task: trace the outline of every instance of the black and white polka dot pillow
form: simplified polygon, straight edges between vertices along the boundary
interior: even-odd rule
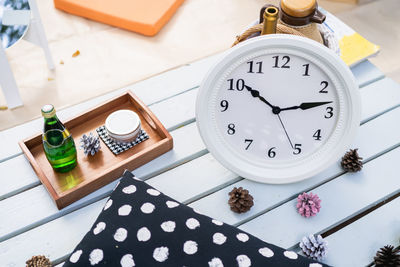
[[[149,267],[156,266],[197,266],[226,267],[237,266],[241,267],[256,266],[308,266],[315,267],[324,265],[265,242],[236,228],[198,213],[191,208],[177,202],[134,177],[130,172],[126,171],[119,184],[111,195],[93,226],[67,260],[64,266],[120,266],[124,267],[141,266]]]

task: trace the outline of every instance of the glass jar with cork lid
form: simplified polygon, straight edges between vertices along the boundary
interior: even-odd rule
[[[316,0],[281,0],[280,5],[279,22],[289,27],[294,29],[303,34],[307,37],[316,41],[323,44],[323,40],[318,28],[317,25],[323,23],[325,19],[325,15],[321,13],[318,9],[318,5]]]

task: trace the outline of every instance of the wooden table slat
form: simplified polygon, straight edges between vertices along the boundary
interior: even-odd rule
[[[239,227],[264,240],[285,248],[289,248],[298,244],[302,237],[306,235],[320,233],[324,232],[386,199],[395,194],[400,192],[398,174],[400,170],[400,165],[397,163],[400,156],[400,148],[397,148],[364,165],[363,171],[356,173],[347,173],[312,190],[312,192],[318,194],[321,199],[321,210],[318,215],[310,218],[305,218],[297,214],[295,206],[296,204],[296,199],[286,203],[255,219]]]
[[[195,114],[195,101],[197,90],[193,89],[172,98],[162,101],[150,106],[151,110],[158,116],[160,120],[168,130],[172,130],[181,125],[193,121]],[[400,90],[397,90],[397,85],[391,79],[384,79],[374,84],[366,87],[361,90],[361,95],[363,99],[363,103],[374,103],[371,105],[367,104],[369,108],[363,107],[363,121],[367,120],[395,106],[400,104]],[[20,192],[37,184],[37,179],[36,175],[27,177],[24,174],[19,182],[15,183],[15,177],[21,177],[14,174],[7,174],[14,169],[7,166],[15,161],[13,160],[20,161],[19,155],[16,159],[12,159],[4,162],[0,162],[0,169],[2,168],[7,171],[5,173],[5,178],[2,182],[2,186],[0,190],[0,199],[6,198],[14,192]],[[28,174],[30,166],[25,166],[21,167]],[[378,97],[376,94],[377,86],[381,91]],[[379,105],[374,105],[376,99],[379,99]]]
[[[356,266],[367,265],[373,261],[373,258],[378,250],[385,245],[392,245],[395,247],[399,245],[400,227],[400,197],[397,198],[344,228],[327,237],[329,252],[326,262],[333,266],[351,267]],[[349,248],[349,242],[351,242],[351,248]]]
[[[361,89],[362,111],[362,121],[369,120],[380,114],[400,104],[400,85],[391,79],[389,78],[384,78]],[[364,91],[368,91],[368,93],[364,93]],[[380,110],[382,112],[376,112]]]
[[[384,74],[368,60],[367,60],[360,64],[359,64],[350,69],[352,70],[354,76],[355,76],[360,87],[363,87],[377,81],[378,80],[384,78]]]
[[[53,261],[68,254],[84,235],[83,229],[89,229],[94,220],[93,214],[98,214],[105,202],[105,198],[91,205],[84,207],[62,217],[49,222],[36,228],[0,243],[0,261],[10,265],[15,264],[17,266],[32,255],[39,253],[49,255]],[[166,172],[149,181],[150,184],[162,189],[166,194],[173,195],[180,201],[185,202],[189,201],[193,196],[197,195],[201,196],[212,190],[218,189],[219,186],[231,180],[234,175],[229,171],[220,166],[219,169],[205,169],[205,166],[209,166],[210,161],[215,162],[211,155],[208,154],[204,156]],[[25,246],[20,252],[10,251],[7,248],[14,245]],[[23,242],[23,240],[37,240],[35,246],[30,246]],[[185,188],[185,194],[178,194],[177,188],[177,184]],[[41,238],[39,237],[46,234],[46,238]],[[189,169],[186,165],[192,166]],[[64,229],[60,233],[59,229]],[[11,253],[12,258],[9,258]],[[187,181],[184,181],[186,177]]]
[[[150,185],[167,194],[178,201],[186,203],[193,201],[202,197],[212,192],[211,190],[216,191],[227,186],[238,179],[237,175],[228,170],[218,163],[218,162],[210,153],[193,160],[185,164],[163,173],[152,178],[147,181]]]
[[[4,162],[0,162],[1,185],[0,188],[0,201],[10,196],[23,191],[27,189],[31,188],[40,184],[40,180],[39,180],[29,162],[24,155],[20,155]]]
[[[175,143],[174,150],[137,169],[134,173],[165,193],[185,203],[192,202],[193,207],[202,201],[229,189],[231,184],[249,183],[253,187],[252,182],[240,178],[220,165],[206,150],[201,140],[194,122],[194,105],[198,86],[203,76],[221,55],[220,54],[176,69],[58,112],[61,119],[67,118],[111,97],[129,89],[138,95],[156,114],[173,135]],[[116,182],[112,183],[93,193],[61,211],[57,210],[42,185],[36,186],[36,177],[22,155],[14,157],[21,153],[16,141],[32,134],[41,128],[42,119],[38,119],[0,133],[0,170],[7,170],[5,179],[0,180],[5,189],[0,191],[0,217],[6,219],[0,221],[0,240],[6,240],[0,243],[0,262],[8,266],[22,266],[26,259],[35,254],[45,254],[53,260],[65,257],[81,239],[97,216],[105,202],[104,198],[110,193]],[[361,127],[359,135],[360,146],[365,148],[365,155],[373,157],[384,152],[398,143],[399,137],[394,131],[379,142],[375,142],[376,135],[382,134],[383,127],[399,117],[400,93],[399,85],[388,79],[374,66],[368,60],[352,69],[361,90],[363,105],[363,121],[367,122]],[[368,163],[362,173],[364,179],[354,179],[361,191],[376,185],[376,181],[371,178],[377,171],[393,161],[400,153],[400,149],[396,149]],[[288,205],[293,205],[294,189],[287,190],[282,186],[275,186],[272,201],[282,205],[241,226],[245,228],[255,221],[282,210],[284,215]],[[393,194],[388,185],[378,189],[376,193],[351,205],[346,211],[351,216],[370,205]],[[323,196],[334,193],[324,188],[329,185],[338,192],[343,184],[350,188],[355,187],[355,182],[346,174],[316,188]],[[327,214],[320,224],[316,223],[314,230],[323,226],[331,227],[339,222],[334,220],[334,214]],[[314,178],[306,181],[297,189],[315,187],[322,181]],[[325,179],[341,172],[337,165],[322,173]],[[257,184],[257,195],[265,194],[264,185]],[[393,185],[395,175],[391,172],[387,181]],[[329,210],[334,210],[330,205],[333,198],[326,201]],[[291,229],[279,222],[281,229]],[[340,214],[336,220],[343,220],[344,215]],[[239,218],[238,223],[245,222],[246,218]],[[372,146],[365,146],[374,139]],[[209,209],[217,207],[213,202]],[[259,227],[266,224],[261,220]],[[342,201],[351,194],[345,194]],[[16,184],[12,182],[21,177]],[[262,238],[263,234],[255,234]],[[20,165],[20,169],[14,170]],[[398,184],[392,187],[398,188]]]
[[[146,105],[150,105],[174,96],[198,86],[205,74],[220,56],[219,54],[166,72],[143,81],[114,91],[73,106],[57,111],[59,118],[64,120],[74,116],[84,111],[126,91],[130,90],[138,96]],[[0,132],[0,162],[21,153],[21,150],[18,145],[18,141],[29,137],[42,130],[43,124],[43,119],[39,118],[29,122]],[[40,110],[37,115],[40,116]]]
[[[17,196],[9,201],[3,201],[4,203],[0,202],[0,206],[0,210],[8,210],[9,214],[8,219],[0,223],[5,225],[4,227],[0,227],[1,233],[0,231],[1,240],[7,238],[32,227],[37,225],[41,222],[45,222],[54,217],[61,216],[69,210],[74,209],[83,203],[90,202],[91,198],[96,199],[107,192],[111,191],[114,185],[109,185],[83,199],[76,204],[60,212],[53,209],[48,203],[37,204],[33,210],[29,202],[24,202],[24,194]],[[164,166],[166,157],[162,156],[161,157],[145,165],[146,170],[152,170],[153,168],[159,170],[160,166]],[[195,151],[192,155],[196,153],[204,153],[204,146],[199,137],[198,136],[197,129],[194,129],[195,133],[191,134],[190,138],[198,137],[194,140],[198,140],[194,144],[198,144],[199,150]],[[14,216],[18,216],[18,214],[29,214],[34,213],[28,217],[28,220],[21,220],[15,219]],[[193,97],[191,103],[186,101],[187,105],[193,105],[195,94],[193,94],[189,91],[181,95],[183,98],[187,93]],[[362,95],[372,93],[367,86],[360,91]],[[379,110],[375,110],[375,106],[365,102],[365,106],[376,112],[382,112]],[[18,211],[13,211],[6,207],[12,207],[16,205],[21,206]],[[365,97],[365,100],[371,101],[375,99],[370,97]],[[142,177],[140,174],[141,167],[137,171],[138,177]],[[182,139],[187,140],[189,136],[183,136]],[[22,222],[20,223],[8,223],[13,221]],[[168,163],[173,165],[173,159]],[[155,105],[161,105],[164,103],[160,102]],[[174,100],[172,99],[163,102],[168,102]],[[191,149],[191,147],[189,146],[184,149]],[[161,109],[160,112],[163,110],[169,110],[167,109]],[[42,201],[48,201],[46,198]],[[382,80],[378,82],[386,82]],[[182,140],[174,138],[174,140]],[[185,129],[186,127],[180,128]]]
[[[230,224],[238,225],[264,213],[289,200],[295,198],[298,194],[340,175],[343,171],[338,162],[323,172],[308,180],[302,182],[283,185],[260,184],[249,180],[243,180],[215,193],[201,199],[189,205],[204,213]],[[400,108],[397,108],[361,126],[356,138],[351,147],[355,148],[359,148],[359,152],[365,160],[371,159],[383,152],[395,146],[400,144],[400,131],[387,131],[385,125],[395,125],[400,117]],[[241,214],[232,213],[225,205],[216,205],[213,203],[226,203],[228,193],[234,186],[248,189],[255,199],[255,204],[249,212]],[[375,138],[378,136],[386,136],[383,138]]]
[[[0,240],[6,239],[19,233],[48,221],[52,219],[60,217],[76,209],[98,200],[108,195],[116,185],[117,181],[115,181],[94,192],[65,208],[59,211],[49,197],[43,197],[45,190],[42,185],[37,187],[41,189],[32,189],[7,199],[0,201],[0,231]],[[192,124],[176,130],[171,133],[175,141],[174,145],[174,149],[135,170],[135,174],[142,179],[146,179],[150,177],[158,174],[206,153],[205,148],[198,133],[196,125]],[[33,206],[32,202],[36,203]]]
[[[62,110],[58,111],[58,115],[61,120],[67,119],[80,113],[89,108],[99,104],[107,100],[128,90],[133,92],[147,105],[158,102],[199,86],[201,81],[205,74],[211,67],[223,54],[218,54],[161,74],[129,86],[114,91]],[[18,141],[36,134],[42,127],[42,119],[40,118],[29,122],[0,132],[0,162],[4,161],[21,153],[21,150],[18,145]],[[369,81],[374,81],[383,77],[381,72],[368,61],[365,61],[356,67],[355,77],[359,85],[368,84]]]
[[[29,163],[23,154],[5,161],[0,163],[0,171],[3,175],[3,178],[1,182],[0,193],[0,200],[11,196],[15,193],[21,192],[26,189],[41,184]],[[194,117],[194,106],[192,103],[196,96],[197,90],[190,90],[175,97],[162,101],[150,106],[151,109],[169,131],[176,129],[177,127],[193,121]],[[181,107],[177,109],[171,108],[177,106]],[[188,103],[184,105],[178,105],[181,103]],[[107,149],[104,145],[103,149]],[[19,166],[18,169],[14,167]]]

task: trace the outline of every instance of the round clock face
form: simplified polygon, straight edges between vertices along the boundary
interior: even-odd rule
[[[354,136],[359,125],[360,111],[358,88],[348,68],[334,53],[317,43],[304,38],[286,35],[269,35],[248,41],[230,50],[208,74],[201,85],[197,99],[196,116],[200,133],[209,151],[225,166],[243,177],[263,182],[276,183],[285,183],[308,178],[328,167],[341,156]]]
[[[220,104],[214,106],[216,121],[221,136],[234,150],[256,160],[275,162],[295,161],[313,153],[327,141],[336,127],[340,106],[336,86],[327,74],[316,64],[306,58],[288,53],[266,53],[248,60],[239,60],[237,67],[230,72],[226,72],[223,76],[223,81],[217,89],[216,102]]]

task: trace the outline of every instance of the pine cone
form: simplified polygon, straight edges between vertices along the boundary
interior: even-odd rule
[[[81,149],[84,149],[84,153],[86,156],[90,155],[92,156],[100,150],[100,141],[98,136],[94,136],[90,131],[90,134],[88,136],[85,134],[81,137],[80,141],[81,145]]]
[[[375,257],[374,258],[374,262],[376,267],[399,267],[400,265],[400,257],[399,250],[394,249],[394,247],[390,245],[387,245],[382,248],[378,251],[377,252]]]
[[[358,154],[357,149],[350,149],[342,158],[341,165],[343,169],[349,172],[357,172],[361,170],[363,166],[362,159]]]
[[[253,198],[249,193],[249,191],[240,187],[238,188],[234,187],[232,191],[229,194],[230,197],[228,202],[231,210],[237,213],[243,213],[248,211],[254,205]]]
[[[301,241],[299,245],[305,255],[312,259],[317,260],[321,260],[326,257],[328,250],[328,245],[327,241],[324,240],[320,234],[316,237],[313,235],[309,235],[308,237],[304,236]]]
[[[320,211],[321,207],[321,201],[317,194],[313,195],[313,193],[308,194],[304,192],[297,197],[297,202],[296,206],[298,210],[298,213],[304,217],[308,218],[309,217],[314,216]]]
[[[34,256],[26,262],[26,267],[50,267],[52,266],[50,260],[43,255],[38,255],[40,256]]]

